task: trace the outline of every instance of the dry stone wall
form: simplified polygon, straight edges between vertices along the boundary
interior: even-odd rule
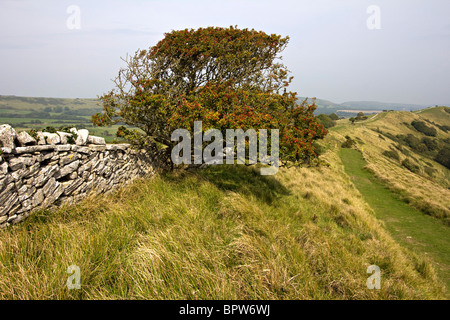
[[[106,144],[103,138],[89,135],[88,130],[71,128],[70,133],[64,132],[49,133],[45,132],[38,132],[34,138],[26,132],[17,133],[10,125],[0,125],[0,229],[19,222],[29,216],[35,210],[57,206],[66,203],[74,203],[86,197],[91,193],[105,193],[136,178],[153,174],[158,166],[158,153],[156,149],[152,152],[132,149],[129,144]]]

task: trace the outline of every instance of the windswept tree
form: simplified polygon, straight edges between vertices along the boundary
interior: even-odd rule
[[[107,125],[117,123],[123,123],[137,127],[142,130],[131,130],[121,127],[118,134],[136,143],[147,144],[156,142],[163,146],[172,147],[178,142],[171,141],[171,133],[178,128],[184,128],[193,132],[193,121],[203,121],[203,130],[214,128],[224,131],[228,129],[280,129],[280,157],[282,161],[300,163],[316,156],[312,144],[313,140],[322,138],[327,132],[313,115],[316,103],[308,104],[305,99],[299,106],[295,92],[287,92],[287,88],[292,80],[288,70],[281,62],[280,54],[285,48],[290,38],[248,29],[209,27],[195,30],[188,29],[166,33],[164,38],[149,50],[138,50],[134,55],[125,57],[126,67],[121,69],[115,80],[115,88],[101,97],[104,111],[93,116],[92,121],[97,125]]]

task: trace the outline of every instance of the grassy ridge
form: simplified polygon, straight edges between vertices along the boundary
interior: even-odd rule
[[[400,196],[403,200],[421,211],[438,218],[445,223],[450,224],[450,170],[425,155],[419,153],[407,146],[402,145],[399,152],[399,143],[389,138],[387,134],[394,135],[402,134],[403,135],[410,134],[420,138],[424,136],[409,125],[414,120],[423,120],[423,115],[409,112],[390,112],[377,115],[371,119],[351,125],[345,120],[338,121],[338,125],[331,130],[329,139],[334,144],[339,144],[345,140],[343,136],[348,135],[356,141],[356,148],[361,151],[369,170],[390,189]],[[401,164],[406,158],[418,168],[418,172],[412,172]],[[450,138],[450,132],[445,132],[436,127],[437,133],[437,139],[445,140]],[[382,153],[392,150],[399,154],[398,160],[387,157]],[[440,108],[427,109],[425,114],[446,113]],[[440,125],[450,125],[450,117],[441,116]],[[432,176],[426,171],[432,169]]]
[[[77,205],[62,207],[53,212],[43,211],[35,214],[23,223],[0,232],[0,298],[75,299],[395,299],[444,298],[444,293],[431,264],[399,246],[390,236],[350,182],[336,153],[329,152],[323,157],[330,163],[330,167],[283,169],[274,177],[260,175],[256,169],[239,166],[217,166],[196,172],[173,173],[135,182],[112,195],[91,198]],[[366,286],[367,266],[377,264],[382,270],[381,290],[369,290]],[[65,285],[68,265],[78,265],[81,270],[81,290],[68,290]]]
[[[435,265],[440,274],[440,278],[446,283],[447,288],[450,288],[450,228],[438,222],[431,217],[426,215],[402,201],[393,193],[382,185],[368,170],[364,170],[366,163],[362,157],[361,153],[353,149],[340,149],[340,155],[345,165],[345,169],[358,189],[379,218],[386,222],[386,227],[394,237],[398,241],[403,245],[430,257],[435,261]]]

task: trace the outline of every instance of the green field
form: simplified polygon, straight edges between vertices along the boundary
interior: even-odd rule
[[[33,129],[40,130],[49,126],[57,128],[62,126],[69,127],[75,127],[79,129],[88,129],[91,134],[104,137],[107,142],[111,142],[117,139],[115,135],[119,126],[115,125],[106,127],[94,127],[90,120],[92,115],[102,110],[101,106],[98,99],[73,99],[51,98],[25,97],[9,96],[0,96],[0,124],[11,124],[17,131]]]

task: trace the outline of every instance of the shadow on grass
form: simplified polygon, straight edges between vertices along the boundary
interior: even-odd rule
[[[242,194],[248,196],[252,195],[268,204],[270,204],[279,197],[281,196],[290,194],[289,190],[276,179],[272,176],[264,176],[260,174],[260,168],[253,166],[249,167],[244,165],[219,165],[215,166],[210,166],[204,169],[198,169],[194,170],[189,173],[176,176],[170,173],[165,175],[164,178],[174,182],[178,182],[186,176],[191,174],[196,175],[199,179],[203,179],[213,184],[218,188],[225,191],[230,191]]]

